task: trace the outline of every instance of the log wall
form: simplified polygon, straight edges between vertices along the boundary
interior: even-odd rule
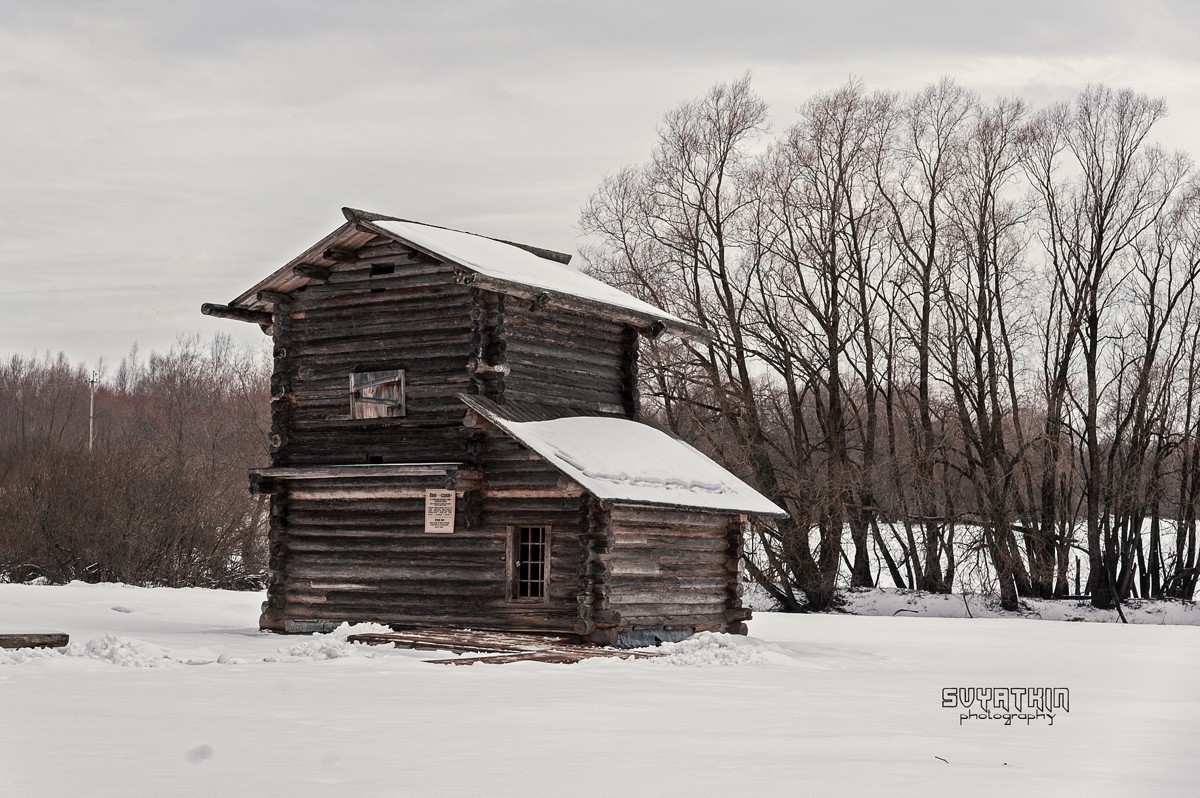
[[[581,533],[588,523],[588,501],[580,487],[561,480],[556,470],[496,431],[482,443],[483,471],[460,472],[451,478],[456,494],[455,532],[448,534],[424,533],[424,489],[446,487],[446,478],[426,476],[349,477],[309,479],[292,474],[272,480],[271,564],[272,576],[260,626],[280,631],[301,631],[344,622],[375,622],[400,626],[465,626],[484,629],[533,630],[579,634],[588,632],[581,609],[581,573],[587,556]],[[509,528],[513,526],[550,526],[550,557],[547,596],[544,601],[511,601]]]
[[[552,305],[539,308],[527,301],[507,298],[505,318],[507,375],[504,394],[506,400],[521,402],[558,402],[577,405],[601,405],[610,411],[631,416],[636,412],[636,366],[638,333],[632,327],[600,316],[591,316]]]
[[[660,507],[613,504],[602,517],[608,528],[608,553],[602,558],[608,614],[605,620],[614,623],[621,632],[655,629],[727,631],[745,633],[743,622],[750,614],[742,608],[738,569],[742,540],[742,517],[725,514]]]
[[[466,368],[472,353],[472,295],[458,282],[452,265],[414,260],[410,250],[398,244],[377,240],[359,251],[358,260],[332,271],[327,281],[311,284],[291,295],[290,301],[275,304],[272,459],[274,465],[463,461],[470,434],[461,427],[463,408],[454,395],[471,389],[472,379]],[[348,379],[355,370],[405,369],[405,417],[350,420]]]

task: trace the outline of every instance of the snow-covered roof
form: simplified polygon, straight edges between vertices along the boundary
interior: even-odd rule
[[[620,308],[664,321],[674,327],[692,327],[681,319],[657,307],[569,267],[539,256],[525,248],[483,236],[409,221],[378,219],[369,223],[407,243],[492,279],[548,291]]]
[[[335,270],[343,268],[338,257],[331,257],[330,252],[355,252],[378,235],[390,237],[409,247],[478,275],[479,285],[531,299],[544,292],[555,303],[592,313],[610,313],[612,318],[652,330],[659,324],[686,338],[708,339],[705,330],[645,301],[566,266],[571,256],[537,247],[350,208],[342,208],[346,223],[232,300],[228,306],[239,310],[270,311],[275,303],[271,296],[289,294],[308,285],[311,278],[296,268],[318,266]]]
[[[469,396],[459,398],[601,500],[664,505],[780,517],[787,513],[740,479],[691,446],[658,429],[630,419],[611,417],[577,416],[541,421],[510,421]]]

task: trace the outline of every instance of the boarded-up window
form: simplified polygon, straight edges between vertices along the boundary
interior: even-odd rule
[[[547,596],[547,588],[549,573],[549,550],[550,528],[546,526],[526,527],[510,527],[510,581],[511,599],[521,601],[544,601]]]
[[[361,371],[349,376],[351,404],[351,418],[356,419],[398,417],[406,415],[405,400],[405,378],[403,370]]]

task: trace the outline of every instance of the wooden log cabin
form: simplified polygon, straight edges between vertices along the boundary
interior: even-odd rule
[[[274,342],[270,467],[251,470],[251,490],[270,495],[270,580],[259,626],[279,632],[322,631],[344,621],[385,623],[396,628],[462,627],[567,634],[595,644],[639,645],[684,637],[700,629],[744,633],[749,614],[740,601],[739,566],[744,532],[750,516],[782,516],[782,510],[700,452],[640,419],[637,386],[639,340],[644,336],[705,334],[675,316],[567,267],[569,256],[539,248],[345,208],[346,223],[226,305],[205,304],[202,313],[259,324]]]

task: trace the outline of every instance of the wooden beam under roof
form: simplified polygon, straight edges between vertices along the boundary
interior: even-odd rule
[[[201,308],[202,315],[241,321],[258,324],[262,326],[270,326],[273,322],[273,315],[267,311],[252,310],[215,303],[202,303]]]

